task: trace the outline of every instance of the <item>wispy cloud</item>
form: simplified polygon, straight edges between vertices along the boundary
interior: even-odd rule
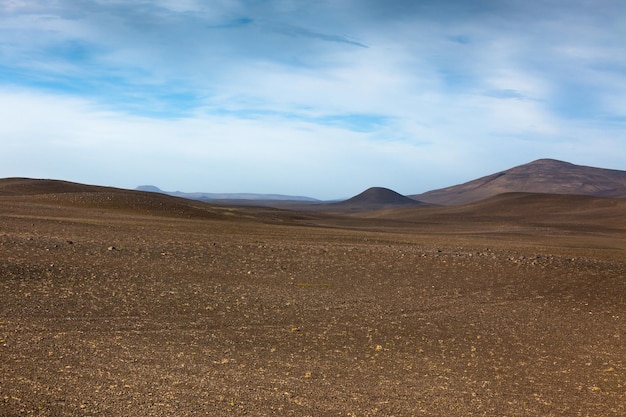
[[[483,92],[486,96],[501,99],[525,99],[526,97],[519,91],[512,89],[494,89]]]
[[[369,46],[343,35],[321,33],[300,27],[284,24],[280,25],[271,25],[270,27],[278,32],[289,36],[298,37],[305,37],[322,40],[324,41],[341,43],[366,48]]]

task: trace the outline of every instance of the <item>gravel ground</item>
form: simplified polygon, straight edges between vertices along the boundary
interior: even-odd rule
[[[60,203],[53,198],[2,197],[0,212],[0,416],[190,416],[194,415],[230,416],[626,416],[626,236],[556,231],[550,236],[507,224],[482,225],[480,230],[467,225],[400,226],[349,219],[344,229],[339,218],[308,217],[264,210],[215,208],[209,214],[180,205],[152,207],[146,202],[124,209],[104,204],[107,198],[77,195]]]

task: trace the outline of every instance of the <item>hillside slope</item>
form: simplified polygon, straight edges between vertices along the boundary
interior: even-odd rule
[[[409,196],[423,202],[445,205],[459,205],[469,203],[507,192],[517,192],[584,195],[607,197],[626,197],[626,171],[605,169],[578,165],[551,159],[541,159],[536,161],[461,184],[416,195]]]

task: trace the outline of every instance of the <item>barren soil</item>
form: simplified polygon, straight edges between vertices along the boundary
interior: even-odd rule
[[[243,208],[218,208],[196,204],[188,208],[178,200],[139,200],[107,194],[0,196],[0,416],[231,416],[626,416],[626,231],[622,228],[528,226],[518,217],[515,222],[443,220],[436,224]]]

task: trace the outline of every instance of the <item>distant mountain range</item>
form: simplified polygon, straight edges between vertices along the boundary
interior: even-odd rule
[[[503,193],[516,192],[560,194],[583,195],[602,197],[626,197],[626,171],[614,170],[577,165],[566,162],[550,159],[540,159],[535,161],[458,185],[409,196],[411,198],[428,203],[442,205],[461,205],[477,201]]]
[[[527,193],[584,195],[588,196],[626,198],[626,171],[614,170],[577,165],[552,159],[541,159],[470,181],[465,183],[414,195],[405,196],[387,188],[379,187],[372,187],[353,197],[339,202],[325,202],[308,197],[271,194],[219,193],[203,193],[165,192],[154,186],[139,186],[137,190],[161,193],[189,199],[230,204],[261,205],[295,209],[319,210],[340,210],[363,211],[424,205],[437,205],[452,206],[468,204],[504,193]]]
[[[188,193],[177,191],[164,191],[153,185],[143,185],[136,188],[139,191],[154,192],[179,197],[196,200],[227,200],[231,201],[242,200],[265,201],[286,201],[309,202],[320,202],[320,200],[303,196],[295,196],[275,194],[234,193],[214,193],[198,192]]]

